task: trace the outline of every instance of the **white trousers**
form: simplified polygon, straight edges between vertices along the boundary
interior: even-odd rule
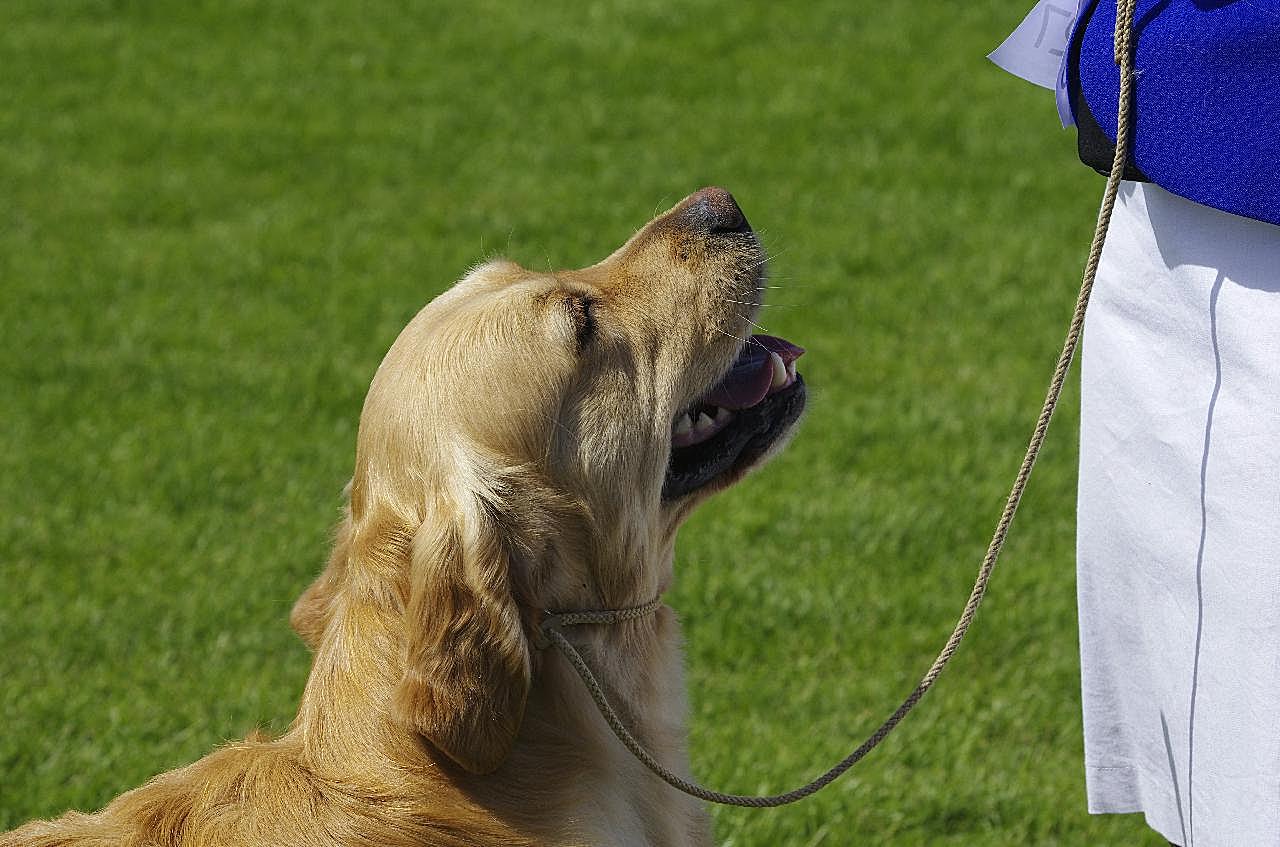
[[[1089,811],[1096,813],[1143,812],[1152,828],[1183,847],[1280,847],[1280,228],[1193,204],[1151,185],[1125,183],[1115,211],[1085,328],[1082,358],[1082,394],[1077,553],[1085,749]]]

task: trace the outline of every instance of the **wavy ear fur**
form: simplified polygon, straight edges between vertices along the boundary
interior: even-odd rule
[[[496,770],[507,757],[520,726],[531,681],[531,651],[512,592],[511,552],[500,527],[496,510],[478,498],[470,509],[453,510],[438,503],[413,537],[409,595],[406,611],[406,665],[395,703],[399,716],[465,770],[478,775]]]
[[[341,582],[344,577],[353,544],[354,526],[349,505],[344,508],[342,517],[335,534],[334,547],[326,567],[297,600],[291,610],[290,619],[291,626],[309,648],[315,651],[333,615],[334,605]]]

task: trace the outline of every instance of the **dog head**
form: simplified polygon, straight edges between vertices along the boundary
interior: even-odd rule
[[[605,260],[582,270],[543,274],[503,260],[482,264],[420,311],[395,341],[373,380],[361,419],[348,522],[330,571],[351,557],[395,586],[404,617],[403,674],[395,699],[397,715],[466,770],[483,774],[502,763],[518,730],[533,671],[529,635],[539,610],[628,605],[649,599],[666,585],[676,529],[697,503],[736,481],[777,447],[804,407],[804,387],[792,363],[804,351],[780,339],[750,334],[763,290],[764,257],[755,235],[730,194],[711,187],[697,192],[651,222]],[[309,592],[294,613],[299,632],[318,632],[327,602]]]

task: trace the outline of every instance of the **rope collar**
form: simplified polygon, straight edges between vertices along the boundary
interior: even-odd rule
[[[654,614],[663,605],[662,596],[659,595],[649,602],[636,606],[610,610],[584,610],[557,612],[545,609],[538,625],[535,647],[540,651],[555,642],[551,635],[566,627],[592,624],[609,625],[642,618]]]

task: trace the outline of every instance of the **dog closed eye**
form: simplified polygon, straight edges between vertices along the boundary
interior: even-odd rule
[[[595,300],[589,296],[581,295],[571,295],[563,300],[562,304],[573,323],[577,347],[579,351],[583,350],[596,334],[596,323],[594,310],[596,305]]]

